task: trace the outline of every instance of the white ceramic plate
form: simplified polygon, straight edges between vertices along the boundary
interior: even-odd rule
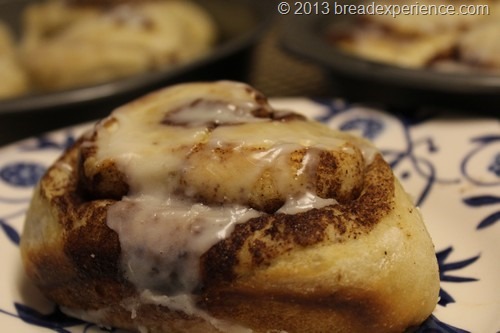
[[[500,126],[499,120],[439,115],[399,118],[376,109],[346,104],[339,100],[278,99],[271,102],[277,107],[297,110],[323,121],[332,127],[355,132],[372,140],[380,148],[407,190],[420,206],[430,233],[433,238],[440,267],[441,287],[441,298],[433,314],[417,332],[458,332],[491,333],[500,332]],[[0,252],[2,267],[0,282],[0,326],[2,331],[21,333],[44,332],[98,332],[109,331],[68,318],[40,296],[25,278],[21,266],[18,244],[22,228],[24,212],[28,205],[33,187],[43,172],[55,159],[89,124],[63,130],[38,138],[26,140],[0,149]]]

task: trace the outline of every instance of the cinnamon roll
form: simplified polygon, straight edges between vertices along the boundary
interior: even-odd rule
[[[439,0],[424,0],[417,2],[404,0],[384,1],[376,3],[380,6],[394,6],[393,11],[389,10],[385,13],[354,16],[342,24],[334,22],[328,30],[327,35],[334,45],[348,54],[371,61],[412,69],[430,69],[442,72],[457,73],[498,74],[499,64],[499,33],[500,0],[489,0],[476,5],[461,1]],[[400,12],[405,7],[406,13]]]
[[[432,312],[438,299],[439,277],[433,244],[419,213],[376,148],[366,140],[340,132],[291,111],[274,109],[261,94],[244,83],[222,82],[181,84],[152,93],[115,110],[81,138],[50,167],[35,189],[21,241],[22,257],[27,274],[43,293],[69,314],[97,324],[144,332],[402,332],[423,322]]]
[[[46,91],[77,87],[102,83],[138,74],[174,67],[201,57],[211,50],[215,42],[217,33],[216,25],[213,19],[203,7],[191,1],[138,0],[79,1],[49,0],[44,2],[30,5],[25,11],[21,52],[23,62],[36,89]]]

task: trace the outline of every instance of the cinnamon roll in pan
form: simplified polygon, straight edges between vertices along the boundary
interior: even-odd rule
[[[98,84],[132,76],[178,66],[203,57],[213,49],[217,38],[217,29],[215,21],[211,14],[200,5],[187,0],[166,0],[80,1],[51,0],[29,5],[23,13],[23,33],[20,45],[20,57],[34,88],[40,91],[52,91]]]
[[[337,131],[293,112],[273,109],[264,96],[245,84],[223,81],[176,85],[150,94],[115,110],[81,138],[50,167],[36,188],[27,216],[21,243],[22,257],[27,274],[43,293],[70,315],[102,325],[146,332],[402,332],[423,322],[432,312],[438,299],[439,285],[438,268],[431,239],[419,213],[376,148],[366,140]]]

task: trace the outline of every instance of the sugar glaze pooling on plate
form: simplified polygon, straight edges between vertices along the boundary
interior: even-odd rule
[[[417,128],[432,122],[432,118],[415,121],[399,119],[376,110],[356,107],[329,100],[315,103],[306,101],[310,106],[308,115],[320,118],[332,127],[357,131],[376,142],[385,151],[389,152],[386,157],[389,162],[400,161],[393,164],[395,171],[407,186],[413,196],[420,199],[423,211],[429,204],[433,193],[438,191],[439,187],[454,188],[459,183],[466,183],[469,176],[478,179],[479,172],[497,182],[486,187],[478,184],[477,188],[481,193],[482,200],[467,200],[478,196],[464,195],[452,203],[456,208],[468,211],[480,209],[488,214],[494,214],[498,202],[494,194],[498,186],[499,178],[495,171],[497,156],[500,150],[495,140],[474,140],[480,137],[493,137],[491,131],[485,134],[485,127],[477,128],[474,134],[465,139],[472,143],[462,152],[457,164],[466,164],[467,173],[450,176],[441,172],[440,164],[432,159],[440,155],[440,149],[445,150],[447,141],[443,141],[430,135],[418,135]],[[70,130],[19,144],[0,153],[9,158],[2,158],[0,164],[0,186],[8,190],[9,195],[0,195],[0,218],[3,234],[0,238],[1,249],[11,246],[17,247],[23,214],[31,194],[27,191],[39,176],[39,170],[46,168],[68,143],[74,140],[76,134]],[[486,259],[486,250],[479,252],[471,248],[468,253],[453,258],[455,251],[463,253],[464,243],[458,238],[438,238],[439,234],[433,238],[444,244],[437,253],[442,274],[442,287],[446,289],[456,286],[466,289],[473,285],[482,285],[486,277],[472,271],[465,272],[468,267],[475,267]],[[55,312],[51,315],[46,315],[50,309],[46,309],[42,312],[36,311],[30,304],[20,305],[30,300],[16,296],[1,305],[2,318],[20,318],[29,324],[47,327],[59,332],[88,332],[101,330],[90,324],[86,325],[59,315]],[[454,291],[446,293],[452,297],[438,306],[434,315],[422,325],[418,332],[467,332],[459,328],[460,318],[446,321],[453,326],[445,324],[437,319],[451,311],[454,303],[459,304],[468,300],[463,297],[455,297]],[[469,222],[474,233],[483,233],[487,230],[495,231],[498,226],[497,219],[477,230],[480,218]],[[393,133],[398,131],[397,135],[406,131],[405,140],[399,140],[406,145],[396,149],[383,136],[388,136],[391,140],[397,140]],[[33,154],[44,157],[33,160]],[[467,327],[468,330],[477,331],[474,327]],[[396,159],[395,150],[400,153]],[[12,288],[12,286],[0,286],[4,288]],[[27,324],[27,332],[32,331]]]

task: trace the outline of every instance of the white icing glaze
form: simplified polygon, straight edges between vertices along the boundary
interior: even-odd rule
[[[291,214],[295,214],[308,211],[312,209],[319,209],[323,208],[327,206],[333,205],[339,203],[334,199],[324,199],[319,197],[313,193],[307,191],[303,196],[299,197],[289,197],[285,203],[276,213]]]
[[[248,123],[258,123],[267,122],[270,120],[263,118],[258,118],[252,115],[251,111],[256,109],[256,104],[251,102],[235,103],[212,101],[199,99],[194,101],[189,105],[169,114],[166,118],[171,124],[185,125],[191,127],[203,126],[207,124],[220,125],[226,125]]]
[[[122,259],[126,277],[133,283],[141,289],[150,289],[171,295],[190,292],[197,286],[199,257],[218,241],[223,239],[232,231],[235,224],[244,222],[263,213],[238,205],[211,207],[166,195],[156,196],[139,194],[127,197],[113,205],[108,212],[108,226],[119,234],[122,251]]]
[[[222,332],[239,333],[252,333],[253,330],[245,327],[212,317],[207,313],[197,308],[192,299],[189,295],[179,295],[175,296],[159,295],[155,294],[149,290],[145,290],[140,294],[140,299],[143,303],[150,304],[156,304],[160,305],[183,312],[191,316],[196,316],[202,318],[208,322],[214,327]]]
[[[122,24],[126,24],[130,27],[141,28],[146,25],[149,19],[145,14],[141,12],[129,5],[125,4],[121,4],[114,7],[103,16],[103,20],[109,20],[112,22]]]
[[[228,331],[226,325],[196,308],[192,293],[199,284],[199,259],[204,252],[231,233],[235,225],[265,213],[231,201],[215,204],[196,203],[196,195],[200,189],[182,181],[200,173],[202,178],[220,182],[220,187],[251,189],[264,170],[271,169],[275,187],[285,195],[285,203],[276,213],[293,214],[338,203],[333,199],[322,199],[315,195],[313,188],[303,178],[314,174],[320,150],[342,149],[349,154],[355,154],[354,149],[342,147],[347,141],[352,142],[352,137],[332,130],[321,124],[309,121],[287,120],[282,121],[253,116],[256,111],[270,112],[274,110],[255,92],[246,85],[230,82],[220,82],[213,84],[198,84],[180,85],[164,90],[118,109],[113,114],[114,122],[105,121],[96,127],[98,133],[96,141],[97,150],[96,161],[111,159],[125,176],[130,187],[128,195],[110,207],[107,222],[109,227],[118,233],[122,252],[122,262],[126,277],[138,288],[143,302],[158,304],[204,318],[222,331]],[[288,156],[295,151],[305,151],[300,166],[292,174],[287,170]],[[376,149],[361,139],[357,143],[366,158],[371,159]],[[221,148],[231,153],[223,162],[213,152]],[[295,181],[297,185],[290,192],[290,184]],[[250,332],[245,328],[240,332]],[[134,314],[135,308],[129,310]]]

